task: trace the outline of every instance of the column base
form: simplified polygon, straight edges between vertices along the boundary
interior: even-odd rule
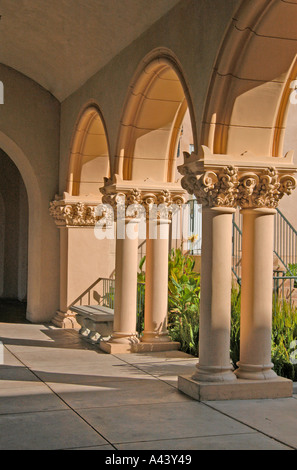
[[[144,343],[167,343],[171,342],[171,338],[169,337],[168,333],[159,334],[155,332],[151,331],[153,332],[147,331],[149,332],[144,331],[142,335],[141,342]]]
[[[250,381],[238,379],[234,382],[220,382],[216,383],[212,382],[199,382],[195,380],[190,376],[178,376],[178,389],[185,394],[198,401],[212,401],[235,400],[267,399],[286,398],[293,397],[293,382],[290,380],[276,376],[277,378],[265,381],[249,380]]]
[[[179,350],[181,346],[182,345],[178,342],[167,341],[165,342],[141,342],[137,344],[133,345],[133,350],[132,352],[136,353],[157,352],[164,352],[168,351]]]
[[[134,352],[133,348],[139,344],[140,340],[135,336],[124,336],[113,334],[110,340],[106,341],[100,341],[99,347],[103,351],[109,354],[119,354],[130,353]]]
[[[233,370],[230,366],[226,367],[208,366],[203,366],[198,363],[196,372],[192,377],[192,379],[198,382],[216,382],[214,383],[223,382],[235,382],[237,379],[234,374]]]
[[[240,362],[237,363],[238,368],[235,372],[236,376],[240,379],[247,380],[260,380],[264,381],[268,380],[272,380],[276,378],[277,374],[272,370],[273,364],[271,363],[267,365],[259,366],[255,365],[243,364]]]
[[[54,325],[60,328],[65,329],[80,329],[81,325],[76,321],[76,314],[72,313],[60,312],[62,311],[57,311],[54,317],[51,321]]]

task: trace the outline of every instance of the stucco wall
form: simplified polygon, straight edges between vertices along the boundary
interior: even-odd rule
[[[59,139],[60,105],[54,97],[34,82],[21,74],[0,64],[0,79],[4,83],[5,101],[0,110],[0,146],[14,162],[20,171],[28,194],[29,204],[29,255],[28,278],[28,318],[33,322],[50,320],[58,307],[59,295],[59,255],[58,232],[48,212],[49,203],[54,197],[58,190],[59,158]]]
[[[294,163],[297,167],[297,135],[296,131],[297,127],[297,104],[290,104],[289,106],[284,139],[284,145],[283,149],[284,155],[289,151],[294,150]],[[279,208],[285,216],[294,227],[297,231],[297,191],[295,190],[290,197],[284,197],[281,202]]]
[[[195,0],[186,0],[181,2],[116,57],[88,81],[81,88],[62,103],[61,112],[60,179],[60,192],[65,192],[72,135],[77,117],[83,106],[92,101],[98,104],[106,124],[110,148],[111,158],[117,153],[117,142],[119,127],[128,90],[135,73],[146,56],[152,51],[158,48],[169,49],[179,62],[193,102],[196,124],[193,130],[195,136],[199,138],[202,117],[212,70],[225,31],[231,19],[234,9],[240,2],[236,0],[206,0],[202,2]]]

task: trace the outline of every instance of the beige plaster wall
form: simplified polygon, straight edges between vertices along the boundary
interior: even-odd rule
[[[183,0],[167,14],[124,50],[88,81],[76,92],[63,102],[61,110],[60,185],[60,192],[65,191],[67,179],[71,141],[75,123],[80,112],[87,102],[95,102],[99,107],[105,120],[110,146],[110,151],[112,158],[117,152],[117,139],[125,102],[129,87],[137,69],[144,66],[143,59],[155,49],[170,50],[177,59],[180,65],[192,99],[196,124],[193,129],[195,142],[200,132],[201,122],[210,79],[213,66],[225,31],[235,8],[240,2],[236,0],[205,0],[201,1],[193,0]]]
[[[115,241],[106,239],[102,240],[95,239],[93,227],[72,227],[59,229],[61,240],[61,277],[60,290],[61,296],[60,307],[60,311],[67,312],[70,305],[95,305],[102,302],[103,288],[103,283],[99,278],[110,278],[114,274],[115,258]]]
[[[58,102],[51,94],[29,79],[4,65],[0,65],[0,74],[1,80],[4,84],[5,104],[1,106],[0,119],[0,146],[16,164],[22,176],[28,194],[29,211],[28,296],[27,317],[33,322],[47,321],[52,318],[59,304],[59,255],[58,232],[54,223],[49,214],[49,203],[54,197],[58,190],[59,154],[59,136],[60,106]]]
[[[188,117],[186,134],[191,143],[197,142],[213,65],[222,39],[235,7],[240,2],[236,0],[225,0],[223,6],[221,0],[183,0],[166,15],[110,62],[61,104],[61,125],[59,194],[66,192],[74,132],[82,112],[89,105],[94,105],[99,108],[105,124],[111,161],[111,172],[113,171],[114,159],[118,154],[119,133],[131,84],[137,75],[140,74],[148,61],[148,53],[153,59],[169,51],[182,71],[185,83],[190,95],[194,112],[192,116],[193,133]],[[68,252],[68,259],[62,262],[62,273],[60,310],[67,311],[67,307],[98,278],[108,276],[114,267],[114,258],[111,247],[92,239],[93,235],[91,230],[81,229],[69,229],[67,240],[63,239],[63,253]],[[138,262],[145,253],[146,245],[139,248]],[[82,302],[89,302],[90,298],[86,295]],[[92,193],[96,194],[96,188],[93,184]],[[91,292],[91,302],[94,298],[94,292]],[[100,181],[94,176],[94,181]],[[148,170],[144,172],[148,177]]]
[[[289,104],[288,113],[284,138],[283,152],[284,156],[288,151],[294,150],[294,163],[297,167],[297,104]],[[290,197],[284,197],[281,201],[279,207],[280,210],[294,227],[297,231],[297,191],[295,190]]]
[[[279,108],[288,83],[292,80],[292,64],[296,57],[296,6],[295,2],[273,1],[255,1],[243,0],[241,6],[233,15],[234,20],[226,35],[224,43],[217,60],[203,126],[203,140],[215,153],[242,154],[249,151],[259,157],[266,155],[280,156],[278,146],[274,137],[279,134],[282,124],[282,117],[279,113]]]

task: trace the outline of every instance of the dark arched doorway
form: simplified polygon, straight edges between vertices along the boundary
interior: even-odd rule
[[[28,199],[26,189],[21,175],[17,167],[5,152],[0,149],[0,256],[0,322],[7,322],[25,321],[26,314],[27,292],[28,264]]]

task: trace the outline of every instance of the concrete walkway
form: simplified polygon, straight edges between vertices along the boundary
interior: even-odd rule
[[[4,364],[0,366],[0,450],[20,449],[35,450],[41,449],[154,450],[244,450],[282,450],[297,449],[297,395],[290,399],[199,403],[181,394],[177,389],[177,376],[181,374],[191,374],[194,370],[197,359],[179,352],[169,354],[161,353],[122,355],[108,355],[101,353],[93,346],[80,339],[76,331],[60,330],[48,325],[0,323],[0,339],[4,345]]]

